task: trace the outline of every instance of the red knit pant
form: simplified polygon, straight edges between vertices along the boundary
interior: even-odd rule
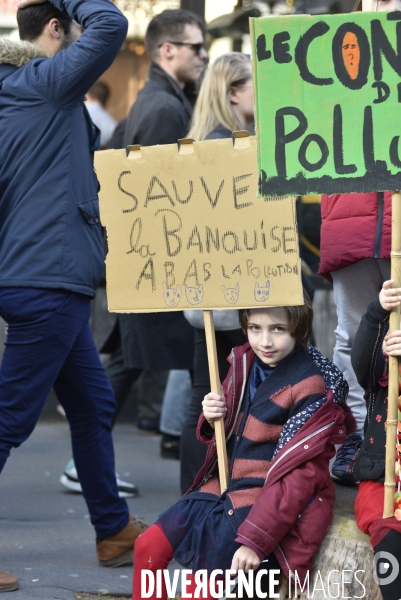
[[[133,600],[143,600],[141,581],[141,572],[145,569],[154,573],[156,579],[156,571],[167,569],[168,565],[172,559],[174,550],[161,528],[156,523],[138,537],[135,543],[134,552]],[[154,593],[149,598],[149,600],[167,600],[167,592],[163,577],[162,577],[162,592],[161,599],[157,597],[157,590],[155,584]],[[187,587],[187,595],[194,597],[194,593],[196,586],[194,579],[191,576],[191,582]],[[206,600],[213,600],[213,597],[209,593]]]

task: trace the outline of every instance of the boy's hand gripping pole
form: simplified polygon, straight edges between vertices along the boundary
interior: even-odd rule
[[[387,417],[386,446],[384,505],[383,518],[391,518],[394,514],[395,474],[395,456],[397,440],[398,410],[398,399],[400,394],[399,387],[399,357],[390,355],[389,360],[388,412]],[[391,279],[395,280],[394,287],[397,288],[401,287],[401,193],[397,191],[392,193],[392,231],[391,254]],[[390,318],[389,331],[392,332],[400,329],[400,306],[391,309]]]
[[[203,310],[204,317],[205,331],[211,388],[211,392],[221,395],[221,384],[219,376],[215,333],[213,316],[213,312],[209,310]],[[220,490],[221,494],[228,488],[228,466],[224,425],[224,418],[222,417],[214,422],[215,429],[216,443],[220,484]]]

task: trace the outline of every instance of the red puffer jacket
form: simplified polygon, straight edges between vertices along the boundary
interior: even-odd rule
[[[327,391],[327,400],[276,455],[271,464],[262,493],[239,528],[237,541],[244,544],[247,539],[267,555],[274,553],[284,573],[288,578],[296,572],[302,583],[311,567],[312,559],[326,534],[332,518],[332,507],[335,496],[335,487],[328,470],[329,461],[335,453],[334,444],[342,444],[345,440],[346,433],[343,408],[334,403],[332,391]],[[222,389],[227,402],[227,412],[225,420],[225,431],[227,440],[232,435],[237,420],[254,356],[248,344],[239,348],[234,348],[230,357],[231,367]],[[217,457],[215,434],[212,438],[203,430],[207,423],[202,413],[198,425],[198,439],[209,445],[205,462],[190,491],[200,485],[216,467]]]
[[[391,240],[391,192],[358,193],[322,196],[321,205],[322,218],[319,274],[332,281],[331,272],[351,265],[366,258],[390,258]]]

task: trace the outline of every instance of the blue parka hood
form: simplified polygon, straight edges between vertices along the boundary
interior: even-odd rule
[[[92,122],[83,102],[86,91],[110,65],[118,52],[125,38],[127,23],[120,11],[108,0],[51,0],[53,4],[84,26],[85,30],[80,39],[50,58],[39,47],[29,43],[0,40],[0,287],[23,287],[63,289],[94,296],[103,268],[104,254],[97,196],[98,184],[93,168],[93,152],[99,148],[99,131]]]
[[[2,41],[0,38],[0,86],[4,80],[5,79],[14,72],[16,71],[17,67],[7,64],[1,64],[1,51]]]

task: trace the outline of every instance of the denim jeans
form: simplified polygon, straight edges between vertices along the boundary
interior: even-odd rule
[[[181,436],[191,398],[191,391],[192,387],[190,374],[188,370],[170,370],[163,401],[161,414],[160,429],[162,433],[180,437]]]
[[[111,434],[111,421],[116,405],[111,387],[99,358],[88,323],[90,312],[90,297],[65,290],[22,288],[0,288],[0,315],[9,326],[5,349],[0,371],[0,472],[13,448],[17,447],[28,438],[33,431],[49,392],[53,387],[69,421],[72,441],[73,454],[83,493],[98,538],[102,539],[113,536],[124,528],[128,521],[128,508],[126,502],[118,496],[114,465],[114,452]]]
[[[349,385],[349,393],[347,399],[347,403],[357,423],[357,429],[363,429],[366,416],[366,403],[364,397],[364,391],[357,381],[351,362],[351,349],[357,329],[370,301],[378,295],[382,287],[383,282],[390,279],[390,260],[369,258],[331,273],[333,279],[334,299],[337,311],[338,325],[335,331],[336,341],[333,354],[333,361],[343,374]]]

